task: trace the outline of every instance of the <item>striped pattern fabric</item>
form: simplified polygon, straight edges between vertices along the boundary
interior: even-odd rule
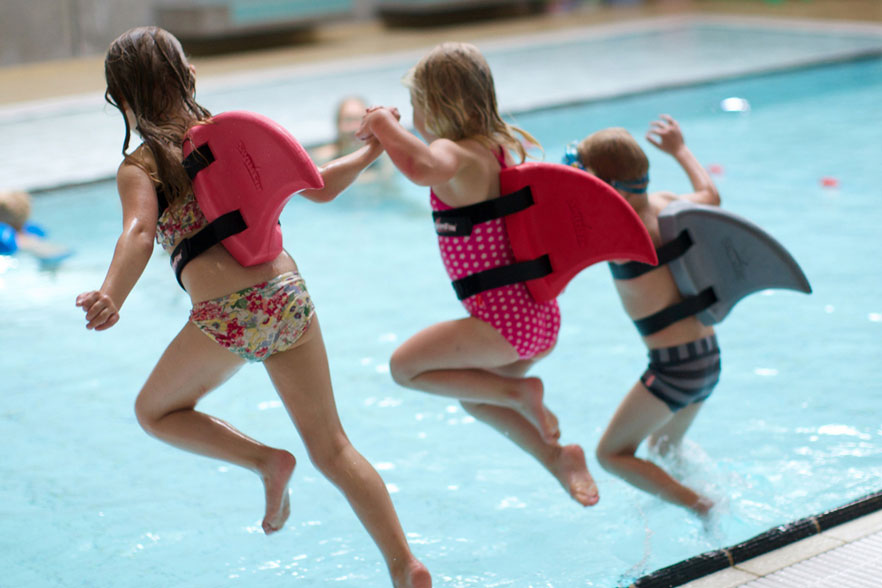
[[[695,341],[671,347],[650,350],[649,355],[650,363],[641,380],[650,392],[668,405],[671,410],[675,412],[692,403],[703,401],[708,397],[719,380],[721,369],[720,350],[715,334]]]

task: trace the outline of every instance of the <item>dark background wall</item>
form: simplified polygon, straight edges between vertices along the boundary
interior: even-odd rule
[[[11,65],[102,54],[110,43],[118,34],[131,27],[156,23],[155,7],[163,3],[175,3],[171,0],[0,0],[0,67]],[[352,18],[365,18],[373,12],[374,0],[355,0]]]

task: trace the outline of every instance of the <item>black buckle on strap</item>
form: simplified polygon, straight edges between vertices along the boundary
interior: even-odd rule
[[[437,234],[443,236],[466,236],[471,234],[474,225],[506,216],[523,210],[534,204],[531,190],[528,185],[516,191],[493,199],[462,207],[445,210],[435,211],[432,214]]]

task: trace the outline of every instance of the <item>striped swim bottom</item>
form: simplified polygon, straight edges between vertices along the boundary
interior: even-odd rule
[[[674,412],[694,403],[702,401],[709,397],[719,380],[721,369],[720,351],[715,334],[692,342],[671,347],[649,350],[649,365],[640,380],[652,394],[664,402]]]

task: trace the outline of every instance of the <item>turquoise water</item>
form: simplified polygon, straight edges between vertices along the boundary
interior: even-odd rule
[[[602,126],[622,125],[641,137],[650,119],[666,111],[680,119],[688,143],[703,162],[723,166],[717,179],[726,208],[755,220],[780,240],[801,264],[815,289],[811,297],[791,292],[761,293],[739,303],[719,330],[724,362],[722,382],[692,428],[681,462],[669,465],[722,503],[709,530],[684,512],[633,489],[589,463],[601,488],[601,502],[591,510],[578,507],[540,467],[447,400],[401,389],[388,376],[387,359],[396,346],[425,324],[462,315],[443,273],[422,190],[396,179],[388,186],[353,189],[327,206],[294,200],[282,217],[286,246],[299,262],[321,314],[342,420],[354,444],[377,466],[390,489],[415,551],[433,572],[436,586],[611,586],[710,549],[736,543],[776,525],[842,504],[882,487],[882,428],[878,418],[882,348],[882,241],[878,234],[882,149],[882,61],[877,59],[524,114],[515,121],[538,136],[550,161],[558,161],[566,143]],[[135,422],[132,406],[136,393],[167,343],[182,325],[189,307],[159,249],[123,310],[121,322],[107,333],[87,333],[73,297],[100,284],[120,227],[119,205],[112,182],[40,194],[33,217],[78,253],[56,273],[43,272],[28,258],[7,259],[0,268],[0,303],[6,311],[2,332],[0,430],[6,452],[0,463],[0,561],[2,586],[386,586],[387,576],[379,554],[344,500],[309,464],[302,445],[260,366],[250,366],[204,401],[204,408],[268,443],[287,447],[301,459],[292,486],[292,516],[285,531],[267,539],[260,530],[262,488],[253,474],[175,450],[148,437]],[[578,277],[560,299],[564,322],[558,349],[534,371],[545,380],[549,405],[559,415],[564,439],[592,449],[620,399],[645,366],[644,350],[618,305],[605,267],[593,267]],[[685,191],[688,182],[670,159],[648,146],[653,187]],[[747,113],[722,112],[720,102],[731,96],[746,98],[753,108]],[[824,176],[838,180],[837,190],[821,186]]]

